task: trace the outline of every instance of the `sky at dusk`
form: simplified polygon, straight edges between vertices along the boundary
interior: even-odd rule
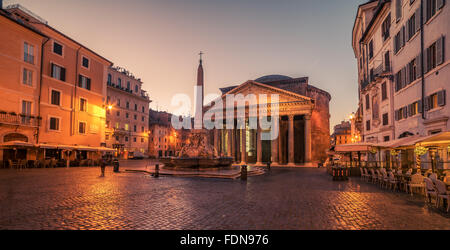
[[[351,45],[351,33],[358,5],[366,0],[125,0],[4,0],[4,5],[19,3],[48,21],[49,24],[115,63],[115,65],[124,67],[143,80],[144,86],[153,101],[151,108],[172,112],[178,108],[171,106],[171,99],[175,94],[184,93],[190,95],[193,101],[199,50],[204,52],[205,94],[220,94],[219,88],[238,84],[270,74],[280,74],[295,77],[309,76],[311,85],[327,91],[333,96],[330,105],[331,127],[348,117],[350,113],[356,111],[358,99],[356,62]]]

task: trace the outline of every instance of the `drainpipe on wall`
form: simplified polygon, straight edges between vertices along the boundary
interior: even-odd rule
[[[43,74],[44,48],[45,44],[50,40],[48,37],[47,39],[41,46],[40,70],[39,85],[38,106],[37,104],[38,112],[38,117],[41,117],[40,109],[41,103],[42,85]],[[36,140],[36,144],[40,143],[39,142],[40,128],[41,124],[38,124],[37,129]],[[41,122],[43,119],[41,118]],[[0,0],[0,4],[1,2],[1,0]]]
[[[421,85],[423,86],[421,86],[422,112],[422,119],[426,120],[425,112],[425,81],[424,74],[425,76],[424,69],[425,71],[424,64],[424,28],[425,26],[423,22],[424,18],[424,13],[423,15],[424,10],[423,5],[423,0],[421,0],[421,7],[420,5],[421,11],[420,21],[421,29],[421,54],[421,79],[422,77]]]

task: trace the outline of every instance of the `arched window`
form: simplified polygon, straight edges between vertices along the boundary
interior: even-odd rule
[[[4,142],[17,141],[28,142],[28,137],[22,134],[16,133],[13,133],[5,135],[3,140]]]

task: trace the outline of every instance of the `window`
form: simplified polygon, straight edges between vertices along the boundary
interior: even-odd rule
[[[117,111],[116,114],[116,116],[120,116],[120,111]]]
[[[385,126],[389,124],[389,122],[388,113],[384,113],[386,114],[383,114],[382,119],[383,126]]]
[[[435,42],[429,47],[426,50],[424,54],[424,60],[425,66],[424,64],[425,73],[433,69],[437,66],[442,64],[444,62],[445,54],[445,42],[444,44],[445,38],[446,37],[442,36]]]
[[[371,129],[370,124],[371,126],[370,121],[369,119],[367,122],[366,120],[366,131],[370,131]]]
[[[390,34],[391,17],[390,12],[384,21],[382,25],[382,33],[383,41],[387,40],[389,38]]]
[[[51,76],[56,79],[63,81],[67,80],[66,79],[66,69],[60,66],[56,65],[52,63],[51,66]]]
[[[119,129],[120,125],[119,122],[116,122],[115,124],[115,128],[118,129]]]
[[[60,106],[61,104],[61,92],[56,90],[51,90],[51,104],[54,105]]]
[[[408,110],[409,108],[408,112],[408,115],[411,117],[417,114],[418,112],[418,102],[416,102],[414,103],[410,105],[409,104]]]
[[[390,54],[388,50],[384,55],[384,68],[385,66],[384,71],[386,72],[390,71]]]
[[[134,110],[137,111],[138,109],[138,107],[136,103],[134,106]]]
[[[401,121],[399,120],[406,119],[408,116],[408,111],[407,107],[402,107],[404,108],[401,108],[395,112],[395,117],[396,121]]]
[[[53,51],[54,53],[59,55],[62,56],[63,54],[63,46],[60,44],[56,42],[54,42],[53,45]]]
[[[125,89],[130,90],[131,86],[130,85],[130,81],[127,81],[127,88]]]
[[[437,11],[443,7],[445,1],[441,0],[425,0],[425,8],[426,6],[424,18],[425,18],[425,23],[434,16],[437,12]]]
[[[145,142],[144,141],[144,138],[141,138],[141,143]]]
[[[128,100],[126,103],[126,108],[129,109],[129,105],[130,107]]]
[[[396,15],[396,20],[397,22],[401,19],[402,15],[402,0],[396,0],[395,5],[396,3],[395,7]]]
[[[429,71],[435,68],[436,66],[436,43],[433,43],[427,50],[427,71]]]
[[[145,107],[143,105],[142,110],[142,112],[145,113]]]
[[[118,78],[118,87],[121,88],[122,86],[122,82],[121,78]]]
[[[23,76],[22,83],[26,85],[31,86],[33,85],[33,72],[30,70],[24,68],[23,71]]]
[[[135,93],[138,93],[139,91],[138,85],[135,85]]]
[[[29,115],[31,115],[31,102],[29,101],[22,101],[22,114]]]
[[[25,42],[24,45],[24,61],[29,63],[34,64],[34,46],[29,44]]]
[[[129,113],[126,113],[126,118],[129,118]]]
[[[390,136],[384,136],[384,142],[390,141]]]
[[[87,100],[83,98],[80,98],[80,111],[85,112],[87,111]]]
[[[120,99],[117,99],[117,106],[120,107]]]
[[[128,142],[128,137],[125,137],[125,141]]]
[[[408,41],[415,35],[416,31],[416,17],[414,13],[409,20],[407,22],[407,35]]]
[[[381,86],[382,98],[382,100],[386,100],[387,98],[387,86],[386,82],[383,82]]]
[[[127,132],[129,129],[129,124],[125,124],[124,127],[124,128]]]
[[[368,94],[365,96],[366,106],[366,110],[370,109],[370,98]]]
[[[137,141],[135,136],[133,139],[134,143],[135,142]]]
[[[79,122],[79,134],[86,134],[86,122]]]
[[[83,56],[82,59],[82,66],[86,68],[89,68],[89,63],[90,63],[88,58],[87,58]]]
[[[143,115],[141,119],[142,121],[143,123],[145,121],[145,117]]]
[[[105,122],[107,123],[105,124],[106,126],[104,127],[109,128],[110,128],[110,121],[109,120]]]
[[[133,127],[133,131],[136,132],[137,132],[137,126],[135,124]]]
[[[395,74],[395,90],[396,92],[402,89],[403,87],[403,73],[402,75],[403,69],[399,71]]]
[[[373,57],[373,48],[374,50],[373,45],[373,41],[372,39],[369,43],[369,59],[372,59]]]
[[[134,120],[137,120],[137,115],[135,113],[134,118]]]
[[[427,101],[427,106],[426,111],[431,110],[438,107],[438,97],[437,93],[435,93],[428,97],[427,98],[426,103]]]
[[[109,135],[105,135],[105,140],[109,140]]]
[[[78,87],[83,88],[89,90],[91,90],[91,79],[84,76],[83,75],[79,75],[79,78]]]
[[[49,130],[58,131],[59,131],[59,118],[54,117],[50,117],[49,122]]]
[[[141,128],[141,132],[145,132],[145,129],[143,125]]]
[[[110,86],[112,83],[112,75],[110,74],[108,74],[108,78],[107,82]]]

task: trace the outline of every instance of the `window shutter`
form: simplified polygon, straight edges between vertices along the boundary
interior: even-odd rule
[[[446,92],[447,91],[443,90],[439,92],[438,92],[437,96],[438,102],[438,106],[440,106],[441,107],[446,105]]]
[[[402,26],[400,30],[400,46],[398,47],[402,48],[405,44],[405,26]]]
[[[421,66],[422,64],[421,59],[421,55],[419,54],[416,58],[416,79],[419,79],[421,77],[422,71]]]
[[[87,89],[90,90],[91,90],[91,79],[89,78],[87,78]]]
[[[428,48],[424,50],[423,56],[424,56],[423,61],[424,65],[423,63],[424,72],[422,73],[426,74],[428,71]]]
[[[406,39],[404,40],[409,41],[411,37],[410,34],[409,29],[411,28],[409,27],[410,23],[409,20],[407,20],[405,26],[405,32],[406,30],[405,37]]]
[[[411,114],[411,104],[409,105],[407,105],[407,113],[410,118]]]
[[[401,81],[402,79],[402,85],[401,87],[403,88],[407,85],[406,76],[407,78],[406,69],[408,67],[404,67],[402,70],[402,74],[401,79],[402,77]]]
[[[430,102],[430,98],[428,97],[426,97],[425,100],[424,107],[425,111],[429,111],[430,107],[429,102]]]
[[[421,24],[420,19],[421,13],[421,9],[419,5],[419,8],[416,10],[415,15],[415,31],[416,33],[420,30]]]
[[[425,23],[429,20],[427,8],[427,0],[423,1],[423,24],[427,24]]]
[[[441,65],[444,61],[445,52],[444,49],[445,45],[444,40],[445,42],[445,37],[443,36],[437,40],[436,44],[437,52],[436,50],[437,60],[437,65]]]
[[[410,81],[410,67],[408,63],[407,66],[405,68],[406,71],[405,76],[405,86],[408,85],[409,85]]]
[[[423,103],[422,100],[419,100],[418,103],[418,113],[423,113],[423,109],[422,104]]]
[[[398,113],[397,109],[394,113],[395,122],[396,121],[400,120],[398,118]]]
[[[59,80],[63,81],[66,81],[66,69],[61,67],[61,79]]]
[[[396,0],[396,17],[397,21],[401,19],[402,15],[402,8],[401,10],[402,4],[402,0]]]
[[[444,0],[437,0],[436,4],[437,10],[441,9],[442,8],[444,4]]]
[[[80,87],[81,87],[82,83],[82,77],[80,74],[78,78],[78,82],[77,86]]]
[[[51,73],[51,77],[53,77],[54,73],[54,64],[52,63],[50,64],[51,70],[50,68]]]

